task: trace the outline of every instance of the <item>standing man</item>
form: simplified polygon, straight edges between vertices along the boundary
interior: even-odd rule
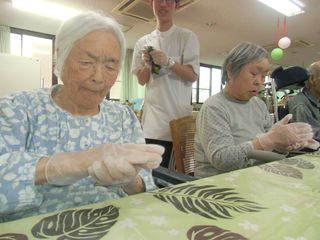
[[[176,26],[173,22],[173,16],[179,5],[179,0],[149,0],[150,4],[152,8],[157,21],[157,25],[155,30],[139,39],[135,45],[132,66],[132,72],[137,75],[138,80],[141,85],[146,85],[146,91],[143,109],[143,114],[141,120],[145,138],[147,143],[158,143],[166,148],[161,165],[168,168],[172,147],[172,141],[169,124],[171,120],[192,114],[191,97],[192,87],[192,83],[197,80],[199,71],[199,43],[196,35],[190,30]]]
[[[314,139],[320,142],[320,61],[310,64],[309,71],[310,75],[308,80],[306,81],[305,86],[301,92],[297,94],[294,98],[288,101],[288,111],[293,114],[293,121],[305,122],[311,124],[314,134]]]

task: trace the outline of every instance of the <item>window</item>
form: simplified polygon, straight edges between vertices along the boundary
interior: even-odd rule
[[[41,87],[48,88],[57,83],[62,84],[62,82],[56,78],[53,72],[53,62],[54,40],[55,36],[21,29],[11,28],[10,39],[10,54],[15,55],[21,56],[32,57],[36,58],[40,60],[41,72]],[[111,89],[107,97],[111,99],[118,100],[120,99],[122,83],[119,77],[118,78],[114,85]]]
[[[38,33],[20,29],[11,28],[10,39],[10,53],[13,55],[17,55],[36,58],[40,60],[41,72],[41,87],[51,87],[53,83],[53,42],[54,36],[46,34]]]
[[[209,97],[221,91],[221,67],[205,64],[200,64],[200,68],[199,77],[197,81],[193,83],[192,94],[192,103],[202,103]]]

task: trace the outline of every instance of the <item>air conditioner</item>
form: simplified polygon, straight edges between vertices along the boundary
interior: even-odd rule
[[[152,21],[155,18],[151,7],[149,3],[149,0],[124,0],[118,4],[112,11],[113,12],[118,14],[132,17],[148,22]],[[200,0],[180,0],[180,6],[178,10],[176,11],[180,11]]]

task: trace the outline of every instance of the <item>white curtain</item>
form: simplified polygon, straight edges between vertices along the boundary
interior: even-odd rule
[[[145,88],[145,87],[140,85],[137,80],[136,76],[131,73],[131,65],[132,61],[133,51],[132,49],[128,49],[126,55],[126,57],[124,61],[120,75],[121,82],[121,86],[120,101],[124,102],[133,98],[144,98]]]
[[[0,25],[0,53],[10,53],[10,27],[6,26]]]

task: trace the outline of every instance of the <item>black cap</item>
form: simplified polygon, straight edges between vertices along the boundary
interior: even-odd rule
[[[271,77],[275,80],[276,86],[276,90],[279,90],[283,88],[286,89],[296,89],[300,88],[304,86],[304,82],[309,79],[309,73],[306,69],[299,66],[294,66],[284,69],[281,66],[277,68],[272,72]]]

